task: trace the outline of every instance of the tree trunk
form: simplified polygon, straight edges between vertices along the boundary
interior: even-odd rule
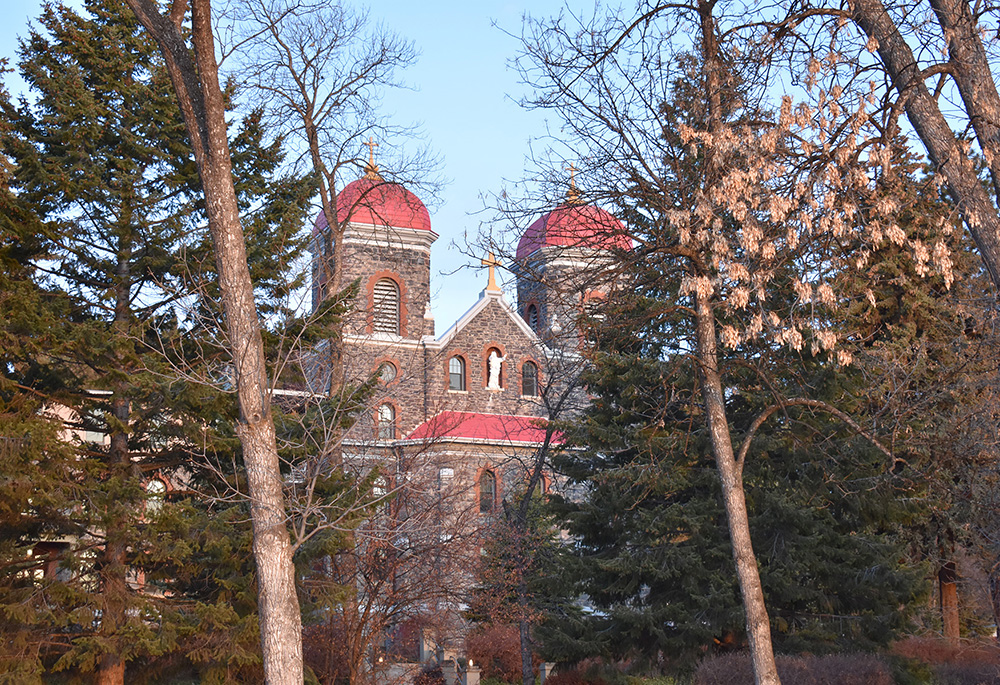
[[[326,235],[320,236],[323,248],[320,267],[324,278],[324,286],[320,297],[327,299],[336,296],[343,287],[343,264],[345,224],[341,224],[338,217],[335,178],[326,167],[320,147],[318,129],[311,110],[303,115],[313,169],[320,181],[319,190],[322,211],[327,223]],[[340,317],[333,322],[327,343],[328,371],[329,375],[327,391],[328,397],[333,398],[340,392],[344,384],[343,351],[344,317]],[[335,464],[339,465],[340,459],[339,442],[333,457]]]
[[[124,625],[126,618],[127,585],[125,559],[126,546],[116,531],[110,529],[106,534],[105,544],[100,556],[100,582],[101,602],[100,635],[114,646]],[[96,685],[124,685],[125,663],[120,654],[110,650],[99,658],[95,678]]]
[[[990,593],[990,597],[994,621],[994,625],[1000,627],[1000,560],[998,560],[989,571],[988,576],[988,582]],[[997,631],[996,639],[1000,642],[1000,630]]]
[[[522,615],[518,623],[522,674],[522,684],[533,685],[535,679],[532,660],[532,650],[530,632],[530,622],[524,614],[527,612],[527,598],[524,593],[519,588],[519,601],[522,605],[521,610]]]
[[[926,149],[931,162],[946,180],[949,189],[975,242],[995,286],[1000,290],[1000,216],[979,180],[973,163],[962,150],[940,109],[925,84],[920,69],[909,45],[897,28],[880,0],[855,0],[853,4],[853,19],[868,36],[877,40],[879,56],[895,88],[900,94],[907,117]],[[946,28],[950,38],[956,82],[969,110],[968,114],[977,130],[981,146],[994,163],[1000,165],[996,131],[1000,104],[995,85],[987,70],[987,80],[983,81],[975,56],[975,46],[960,38],[959,34]],[[933,3],[944,28],[946,22],[953,20],[953,0],[939,0]],[[967,64],[956,64],[953,59],[958,56],[972,60]]]
[[[105,654],[100,660],[94,683],[97,685],[120,685],[124,684],[125,664],[118,654]]]
[[[724,393],[718,368],[714,312],[710,293],[697,288],[695,296],[696,355],[700,387],[705,407],[711,445],[720,479],[734,559],[744,608],[748,641],[757,685],[780,685],[771,639],[770,626],[757,565],[752,546],[742,476],[735,458],[725,406]],[[708,130],[714,133],[723,127],[721,61],[714,15],[715,0],[699,0],[699,12],[706,93],[708,108]],[[710,151],[706,160],[705,186],[709,188],[720,171],[717,156]]]
[[[261,331],[255,305],[233,180],[225,116],[225,101],[219,85],[212,24],[210,0],[191,0],[191,33],[194,61],[180,30],[184,3],[175,2],[168,17],[159,13],[158,5],[152,0],[126,0],[160,46],[183,113],[204,190],[209,226],[214,246],[229,345],[235,372],[239,410],[238,435],[242,444],[249,492],[258,590],[258,606],[265,678],[268,685],[300,685],[303,681],[301,623],[290,537],[286,524],[283,491]]]
[[[1000,153],[1000,122],[1000,98],[976,21],[972,15],[969,3],[964,0],[929,0],[947,41],[951,74],[958,88],[963,104],[982,150],[986,151],[985,160],[990,170],[996,197],[1000,197]]]
[[[957,643],[960,638],[960,625],[957,586],[957,567],[955,561],[946,561],[940,567],[938,573],[940,607],[943,621],[943,637],[951,643]]]
[[[114,648],[125,625],[129,589],[126,563],[127,543],[125,537],[128,526],[120,509],[105,520],[105,544],[100,555],[101,624],[100,633],[108,642],[112,650],[102,655],[98,662],[94,681],[100,685],[124,685],[126,665],[118,650]],[[130,271],[131,245],[128,236],[131,211],[127,206],[122,212],[122,222],[127,225],[120,227],[118,251],[114,280],[114,316],[111,326],[111,346],[114,351],[114,368],[106,371],[119,374],[119,378],[127,378],[129,370],[123,347],[128,345],[131,332],[131,284]],[[112,483],[117,479],[127,483],[135,474],[128,443],[129,435],[130,406],[127,380],[118,380],[112,385],[111,414],[115,423],[109,430],[107,477]],[[118,503],[111,506],[123,506]]]
[[[696,306],[696,339],[700,386],[705,408],[711,444],[721,482],[733,554],[745,612],[747,634],[757,685],[780,685],[771,641],[770,626],[757,565],[752,546],[748,516],[741,474],[735,459],[725,408],[724,394],[718,369],[714,315],[708,293],[697,292],[695,296]]]

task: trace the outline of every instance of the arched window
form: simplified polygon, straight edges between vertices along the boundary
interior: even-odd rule
[[[378,440],[394,440],[396,436],[396,413],[394,407],[387,403],[379,406],[377,410],[377,419],[376,432]]]
[[[534,304],[530,304],[526,310],[525,318],[530,328],[536,332],[538,331],[539,315],[537,306]]]
[[[528,361],[522,365],[522,395],[534,397],[538,395],[538,367],[534,362]]]
[[[373,289],[373,331],[377,333],[385,333],[397,335],[400,333],[400,295],[399,288],[396,282],[389,278],[382,278],[375,283]]]
[[[493,472],[486,470],[481,473],[479,480],[479,507],[481,513],[489,513],[494,509],[496,501],[496,478]]]
[[[380,500],[386,497],[388,493],[388,485],[385,477],[381,475],[374,479],[372,486],[372,497],[377,500]]]
[[[448,488],[454,476],[454,468],[450,467],[440,467],[438,475],[438,486],[439,490]]]
[[[147,514],[156,514],[162,509],[166,488],[165,483],[159,479],[153,479],[147,483],[146,488],[147,497],[145,506]]]
[[[449,390],[464,391],[466,388],[465,361],[459,356],[450,357],[449,364]]]

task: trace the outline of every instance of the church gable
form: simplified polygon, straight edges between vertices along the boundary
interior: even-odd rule
[[[507,304],[499,291],[486,290],[480,299],[440,340],[441,373],[440,379],[445,405],[457,408],[488,408],[492,411],[502,411],[521,414],[536,414],[539,410],[539,379],[545,356],[545,348],[524,321]]]

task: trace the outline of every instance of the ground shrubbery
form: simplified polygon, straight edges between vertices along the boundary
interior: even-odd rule
[[[893,685],[897,683],[918,683],[930,685],[992,685],[1000,682],[1000,647],[993,644],[963,642],[957,645],[935,638],[910,638],[894,645],[891,655],[883,656],[867,654],[838,654],[822,656],[777,656],[777,666],[783,685]],[[695,671],[693,685],[752,685],[754,681],[750,656],[744,652],[706,658]]]
[[[993,642],[988,643],[963,641],[956,644],[937,638],[908,638],[893,644],[892,652],[904,658],[923,664],[930,673],[935,685],[989,685],[1000,682],[1000,646]]]
[[[413,685],[447,685],[441,668],[437,666],[430,666],[425,668],[414,678]]]
[[[777,656],[777,666],[783,685],[895,685],[892,671],[886,660],[876,655],[860,654],[843,654],[820,656]],[[694,685],[753,685],[754,677],[749,655],[742,652],[707,658],[695,670]]]
[[[587,676],[576,670],[559,671],[545,680],[546,685],[606,685],[606,681],[598,676],[594,677]]]
[[[347,681],[349,667],[346,657],[338,646],[343,644],[344,639],[343,628],[334,617],[322,623],[304,627],[302,636],[303,644],[303,656],[305,665],[314,673],[321,683],[328,684]]]
[[[893,645],[891,652],[885,655],[853,653],[816,656],[777,656],[777,666],[784,685],[1000,685],[1000,644],[964,641],[956,645],[939,638],[909,638]],[[546,679],[546,685],[673,685],[678,682],[696,685],[753,685],[754,679],[749,655],[743,651],[705,658],[691,676],[644,678],[626,675],[621,664],[615,666],[598,659],[589,659],[572,669],[560,670]],[[485,625],[468,637],[468,654],[483,667],[484,685],[520,684],[520,660],[517,627]],[[429,682],[416,685],[440,685]]]

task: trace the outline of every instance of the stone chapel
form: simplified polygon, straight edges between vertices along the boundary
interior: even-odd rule
[[[336,197],[336,216],[344,230],[340,290],[356,280],[360,285],[353,317],[344,321],[344,380],[378,377],[378,388],[365,414],[341,442],[343,460],[361,474],[379,469],[379,488],[395,494],[382,513],[372,544],[382,544],[402,566],[391,572],[412,582],[425,582],[456,591],[419,599],[421,615],[406,619],[419,624],[419,657],[410,655],[407,660],[425,661],[427,643],[461,650],[466,628],[462,614],[484,538],[505,500],[522,492],[541,446],[561,441],[547,426],[557,397],[574,400],[559,402],[561,419],[586,404],[586,394],[576,379],[584,359],[576,323],[589,304],[604,297],[611,282],[603,268],[614,251],[631,248],[621,223],[605,210],[582,203],[572,188],[565,201],[533,222],[520,238],[511,268],[516,276],[516,301],[509,301],[496,282],[495,269],[500,263],[491,254],[482,263],[489,268],[487,284],[462,317],[438,334],[430,309],[431,246],[437,238],[424,203],[404,186],[383,179],[372,159],[363,177],[347,185]],[[313,305],[318,306],[327,287],[318,261],[330,236],[323,212],[314,224]],[[386,627],[386,652],[401,653],[388,645],[400,642],[398,622]],[[540,489],[560,488],[558,481],[543,471]],[[426,640],[428,625],[433,625],[434,638]]]
[[[489,267],[487,284],[463,316],[438,335],[430,306],[431,247],[439,235],[433,231],[428,211],[420,199],[402,185],[383,180],[372,159],[362,177],[345,186],[336,199],[337,221],[345,223],[342,287],[358,279],[360,286],[355,317],[345,325],[344,357],[345,379],[362,378],[378,371],[381,385],[368,420],[361,422],[343,446],[346,454],[417,446],[453,457],[442,473],[466,485],[486,514],[504,498],[504,489],[517,481],[517,454],[534,450],[545,437],[544,419],[550,418],[544,395],[565,383],[567,366],[580,358],[576,323],[590,301],[602,299],[610,283],[600,267],[614,251],[632,247],[620,221],[601,208],[583,203],[572,185],[564,202],[535,220],[520,237],[515,253],[516,301],[510,302],[497,284],[494,269],[501,264],[490,255],[482,264]],[[325,289],[314,257],[313,304],[317,305]],[[328,227],[321,212],[314,225],[315,245]]]

